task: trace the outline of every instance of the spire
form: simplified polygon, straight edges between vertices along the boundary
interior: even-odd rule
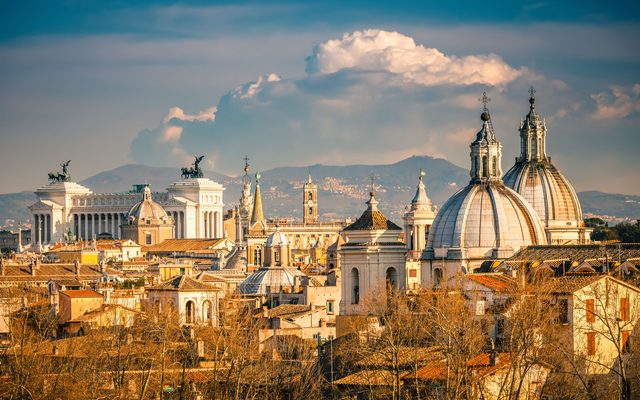
[[[431,201],[428,197],[426,191],[426,187],[424,183],[424,176],[427,174],[420,168],[419,181],[417,188],[416,193],[411,203],[411,209],[416,210],[423,207],[431,207]]]
[[[536,160],[539,161],[547,160],[546,149],[546,126],[544,120],[541,119],[535,108],[535,90],[532,85],[529,91],[530,96],[529,100],[530,106],[529,112],[521,123],[519,128],[521,140],[521,153],[518,160],[527,162]]]
[[[490,100],[487,96],[485,91],[479,100],[483,103],[483,111],[480,117],[483,122],[482,128],[477,134],[475,140],[470,144],[471,152],[471,167],[470,174],[472,183],[482,181],[482,182],[500,180],[502,175],[501,164],[501,153],[502,147],[500,143],[497,139],[494,132],[489,111],[487,105]]]
[[[260,174],[256,172],[256,185],[255,189],[253,209],[251,217],[250,224],[252,225],[257,222],[265,222],[265,220],[263,212],[261,194],[259,181],[260,179]]]

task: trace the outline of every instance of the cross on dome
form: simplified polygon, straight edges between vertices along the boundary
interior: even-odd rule
[[[488,106],[487,108],[488,103],[492,100],[487,96],[486,92],[483,92],[482,97],[478,99],[479,101],[483,103],[483,109],[484,111],[488,111]]]

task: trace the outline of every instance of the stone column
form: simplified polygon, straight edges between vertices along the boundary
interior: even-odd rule
[[[89,213],[86,213],[84,214],[85,218],[85,231],[83,237],[84,241],[89,240]]]
[[[45,216],[45,228],[46,226],[45,232],[46,242],[49,243],[51,242],[51,215],[47,214]]]
[[[33,215],[34,221],[34,233],[33,244],[34,246],[40,242],[40,222],[38,213]]]
[[[178,211],[176,213],[176,221],[175,221],[177,229],[177,238],[182,238],[182,230],[181,217],[181,213],[182,212]]]

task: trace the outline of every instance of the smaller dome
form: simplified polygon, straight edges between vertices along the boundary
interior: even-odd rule
[[[289,242],[285,234],[279,231],[279,228],[276,228],[276,231],[269,236],[266,242],[265,246],[268,247],[285,246],[289,246]]]
[[[300,283],[302,277],[307,276],[297,268],[287,267],[261,267],[246,278],[238,287],[238,292],[243,295],[267,295],[269,291],[274,292],[292,290],[296,284]]]
[[[143,200],[132,207],[128,214],[129,219],[140,220],[145,220],[149,219],[154,220],[168,220],[168,215],[161,205],[153,201],[150,188],[145,185],[143,193]]]

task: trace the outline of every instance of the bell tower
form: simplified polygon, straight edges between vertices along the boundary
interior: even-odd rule
[[[317,189],[317,185],[312,182],[311,175],[309,174],[307,182],[303,186],[303,203],[302,207],[303,211],[303,225],[318,224],[318,212]]]

